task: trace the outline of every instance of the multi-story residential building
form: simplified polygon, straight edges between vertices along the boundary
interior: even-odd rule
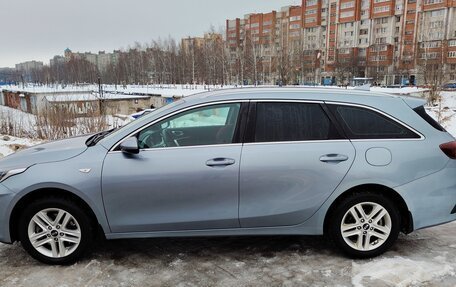
[[[103,72],[107,69],[110,64],[116,64],[119,58],[120,52],[121,51],[116,50],[112,53],[107,53],[104,51],[99,51],[99,52],[96,56],[96,65],[99,71]]]
[[[217,33],[206,33],[205,32],[204,37],[190,37],[182,38],[181,41],[181,46],[183,50],[187,52],[192,50],[194,48],[201,48],[205,45],[223,41],[222,40],[222,35]]]
[[[37,61],[29,61],[21,63],[15,65],[16,70],[21,71],[29,71],[41,69],[43,66],[43,62]]]
[[[183,80],[189,83],[194,83],[203,82],[209,78],[214,76],[214,67],[218,64],[216,58],[220,55],[224,56],[224,43],[222,34],[211,32],[212,33],[207,33],[202,37],[189,37],[181,39],[181,51],[185,56],[181,67],[183,70]],[[153,72],[151,74],[151,78],[155,78]]]
[[[105,51],[101,51],[97,54],[92,53],[88,52],[83,53],[77,52],[73,52],[68,48],[64,50],[64,56],[60,56],[58,55],[53,57],[50,61],[50,65],[51,67],[69,62],[72,59],[76,59],[78,60],[83,59],[96,66],[100,72],[105,71],[110,64],[115,64],[119,57],[120,51],[116,50],[112,53],[106,53]]]
[[[241,70],[249,74],[242,77],[250,80],[271,83],[284,79],[290,83],[300,82],[305,83],[344,84],[354,77],[369,77],[382,84],[425,84],[437,79],[445,81],[456,80],[456,0],[303,0],[301,6],[284,7],[278,12],[250,14],[241,19],[226,20],[226,41],[232,68]],[[285,75],[284,68],[288,71]]]
[[[50,64],[51,68],[53,66],[64,64],[66,62],[66,58],[62,56],[58,55],[54,56],[51,60],[50,58]]]
[[[35,73],[39,70],[43,68],[43,62],[37,61],[28,61],[26,62],[20,63],[15,65],[16,71],[20,73],[21,79],[23,81],[31,81],[33,77],[33,73]]]
[[[226,20],[226,41],[231,69],[236,71],[235,75],[239,77],[236,81],[240,82],[249,80],[254,83],[270,83],[277,79],[273,74],[282,73],[289,69],[295,70],[295,74],[300,73],[303,67],[297,60],[302,56],[303,35],[302,34],[302,10],[301,6],[287,6],[278,11],[274,11],[267,13],[246,14],[243,19]],[[244,72],[249,74],[244,76]]]

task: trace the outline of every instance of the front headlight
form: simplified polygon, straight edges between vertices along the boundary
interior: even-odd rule
[[[20,174],[24,172],[29,168],[27,167],[28,168],[23,168],[13,169],[5,171],[0,171],[0,182],[2,182],[8,178],[18,174]]]

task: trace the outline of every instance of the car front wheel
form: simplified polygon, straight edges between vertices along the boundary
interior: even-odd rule
[[[32,257],[46,264],[69,264],[74,262],[82,256],[90,244],[92,232],[90,219],[84,211],[71,201],[61,198],[46,198],[32,202],[26,209],[22,215],[19,222],[19,237],[23,247]]]
[[[336,209],[332,216],[329,228],[330,234],[336,245],[345,253],[351,257],[360,258],[367,258],[377,256],[383,253],[391,247],[397,238],[400,230],[400,217],[396,207],[389,199],[379,194],[367,194],[356,194],[349,197],[342,201]]]

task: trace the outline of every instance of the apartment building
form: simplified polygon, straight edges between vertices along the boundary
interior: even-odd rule
[[[205,33],[203,37],[190,37],[182,38],[181,41],[181,46],[183,50],[183,51],[188,52],[195,48],[202,48],[207,44],[211,44],[219,42],[221,42],[223,38],[221,34],[215,33]]]
[[[83,59],[96,66],[100,72],[105,71],[110,64],[114,64],[119,60],[120,51],[116,50],[111,53],[107,53],[104,51],[99,51],[98,54],[87,52],[82,53],[80,52],[73,52],[68,48],[64,50],[64,56],[57,55],[50,59],[50,67],[63,64],[68,62],[72,59],[80,60]]]
[[[302,66],[299,60],[302,55],[302,41],[303,37],[302,30],[302,10],[301,6],[287,6],[278,11],[274,11],[267,13],[246,14],[243,19],[238,18],[233,20],[226,20],[226,41],[231,69],[237,72],[233,73],[239,78],[231,80],[238,82],[253,83],[270,83],[278,81],[278,75],[290,69],[296,74],[300,73]]]
[[[414,84],[423,85],[437,78],[442,81],[456,80],[456,0],[303,0],[301,6],[289,6],[267,13],[249,14],[244,17],[226,21],[226,41],[232,68],[247,74],[242,76],[246,80],[271,83],[284,79],[289,83],[346,84],[352,77],[369,77],[382,84]]]
[[[15,65],[16,71],[20,73],[20,74],[22,81],[29,81],[33,78],[33,74],[35,73],[42,68],[43,68],[43,62],[39,61],[28,61],[26,62],[20,63]]]

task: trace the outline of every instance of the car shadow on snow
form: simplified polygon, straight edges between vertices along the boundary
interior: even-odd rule
[[[107,240],[101,241],[93,250],[93,256],[109,258],[115,260],[121,260],[134,254],[145,257],[170,259],[183,256],[200,258],[201,257],[212,258],[227,257],[231,257],[235,258],[240,255],[244,258],[252,257],[253,258],[263,257],[268,258],[288,253],[299,254],[338,254],[335,256],[341,256],[333,246],[331,242],[322,236],[243,236],[241,237],[207,237],[173,238],[135,239]]]
[[[100,262],[112,262],[116,264],[137,265],[141,262],[151,261],[166,265],[176,260],[185,259],[190,262],[203,259],[209,262],[226,261],[234,261],[253,262],[259,259],[266,260],[273,258],[285,260],[294,256],[300,256],[307,260],[344,262],[348,263],[352,261],[338,250],[331,241],[322,236],[239,236],[237,237],[207,237],[173,238],[132,239],[112,240],[99,240],[94,245],[91,253],[83,258],[80,264],[86,264],[92,260],[96,260]],[[402,256],[406,257],[429,250],[432,241],[418,232],[407,236],[401,235],[396,243],[383,257]],[[0,258],[5,259],[0,265],[9,264],[9,267],[20,267],[30,265],[40,265],[40,263],[34,260],[24,251],[19,242],[12,245],[0,245]]]

